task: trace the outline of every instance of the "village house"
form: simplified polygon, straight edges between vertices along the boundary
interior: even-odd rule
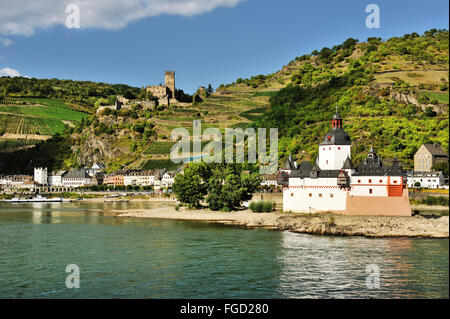
[[[431,172],[434,165],[439,162],[448,162],[448,156],[446,152],[442,148],[442,147],[436,144],[422,144],[414,156],[414,171],[419,172]]]
[[[92,176],[97,175],[95,174],[99,173],[103,172],[106,167],[104,164],[99,162],[95,162],[91,167],[86,170],[89,175]]]
[[[409,188],[425,188],[436,189],[441,188],[445,186],[445,180],[443,172],[439,171],[440,172],[421,172],[409,171],[407,178],[407,184]]]
[[[28,189],[30,190],[35,188],[35,183],[33,179],[33,176],[27,175],[5,175],[1,177],[0,178],[0,188],[4,190],[9,189]]]
[[[48,176],[48,185],[51,186],[55,187],[59,187],[63,186],[62,179],[62,177],[68,172],[64,170],[60,170],[60,171],[53,172],[49,175]]]
[[[75,187],[73,188],[87,186],[96,184],[96,180],[91,177],[87,172],[86,169],[79,169],[75,170],[72,170],[62,176],[62,185],[66,187]]]
[[[260,185],[263,186],[272,186],[277,187],[278,185],[278,175],[276,174],[269,174],[271,175],[266,175],[262,176]]]
[[[162,175],[161,182],[161,186],[164,188],[171,188],[174,183],[174,180],[176,173],[177,172],[171,171],[167,172],[166,172]]]

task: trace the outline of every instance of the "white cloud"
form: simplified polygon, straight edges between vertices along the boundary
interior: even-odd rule
[[[0,69],[0,77],[5,76],[16,77],[21,76],[29,78],[29,76],[21,75],[18,70],[7,67],[6,68]]]
[[[12,1],[8,0],[0,0],[0,33],[7,35],[21,34],[26,35],[32,35],[37,28],[48,28],[55,25],[65,25],[66,15],[65,9],[68,4],[77,4],[80,9],[80,20],[81,28],[121,29],[129,23],[143,18],[161,15],[161,14],[191,16],[211,11],[218,7],[232,7],[245,0],[43,0],[39,1],[31,0]]]
[[[5,46],[9,46],[14,43],[13,42],[11,39],[6,38],[4,39],[0,39],[0,42]]]

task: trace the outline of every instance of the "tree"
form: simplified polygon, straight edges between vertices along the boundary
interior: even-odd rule
[[[208,191],[208,196],[206,199],[210,209],[215,210],[231,211],[240,206],[243,201],[250,200],[260,184],[260,179],[258,175],[254,174],[244,173],[240,164],[215,164],[215,167],[212,172],[212,176],[209,180]]]
[[[207,91],[207,96],[211,95],[214,91],[214,90],[211,84],[208,84]]]
[[[207,164],[202,162],[200,163],[190,163],[188,167],[185,169],[183,174],[176,174],[173,186],[173,190],[177,197],[180,202],[187,204],[191,207],[200,207],[200,203],[204,198],[207,194],[208,186],[208,181],[211,175],[211,167]]]
[[[437,171],[442,171],[445,177],[449,177],[449,162],[447,161],[443,162],[439,162],[434,165],[433,164],[432,170]]]
[[[187,204],[191,207],[201,207],[200,202],[204,200],[208,203],[209,209],[216,210],[230,211],[240,206],[243,201],[250,200],[260,183],[260,177],[256,174],[244,173],[241,164],[207,164],[202,162],[200,163],[192,163],[185,169],[184,174],[176,174],[173,190],[180,202]]]
[[[435,117],[437,114],[433,109],[432,107],[427,107],[425,110],[425,115],[428,117]]]
[[[136,96],[132,90],[130,89],[129,89],[124,93],[124,97],[127,99],[135,99],[136,97]]]

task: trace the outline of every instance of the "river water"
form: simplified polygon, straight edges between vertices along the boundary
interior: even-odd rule
[[[78,203],[17,204],[0,203],[0,298],[449,298],[449,239],[374,239],[358,237],[317,236],[255,229],[251,230],[199,222],[143,219],[116,218],[113,209],[134,209],[155,207],[156,203]],[[75,263],[80,270],[80,289],[67,289],[66,284],[66,266]]]

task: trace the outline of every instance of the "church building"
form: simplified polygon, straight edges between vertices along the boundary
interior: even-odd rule
[[[336,110],[331,122],[331,130],[325,135],[323,140],[319,145],[319,155],[314,166],[305,161],[297,165],[290,155],[279,175],[280,181],[283,185],[283,205],[284,211],[302,212],[323,212],[327,211],[351,215],[378,215],[411,216],[411,210],[406,183],[406,176],[399,162],[395,160],[392,166],[385,166],[372,147],[365,160],[356,167],[352,164],[351,155],[351,140],[343,127],[343,119]]]

